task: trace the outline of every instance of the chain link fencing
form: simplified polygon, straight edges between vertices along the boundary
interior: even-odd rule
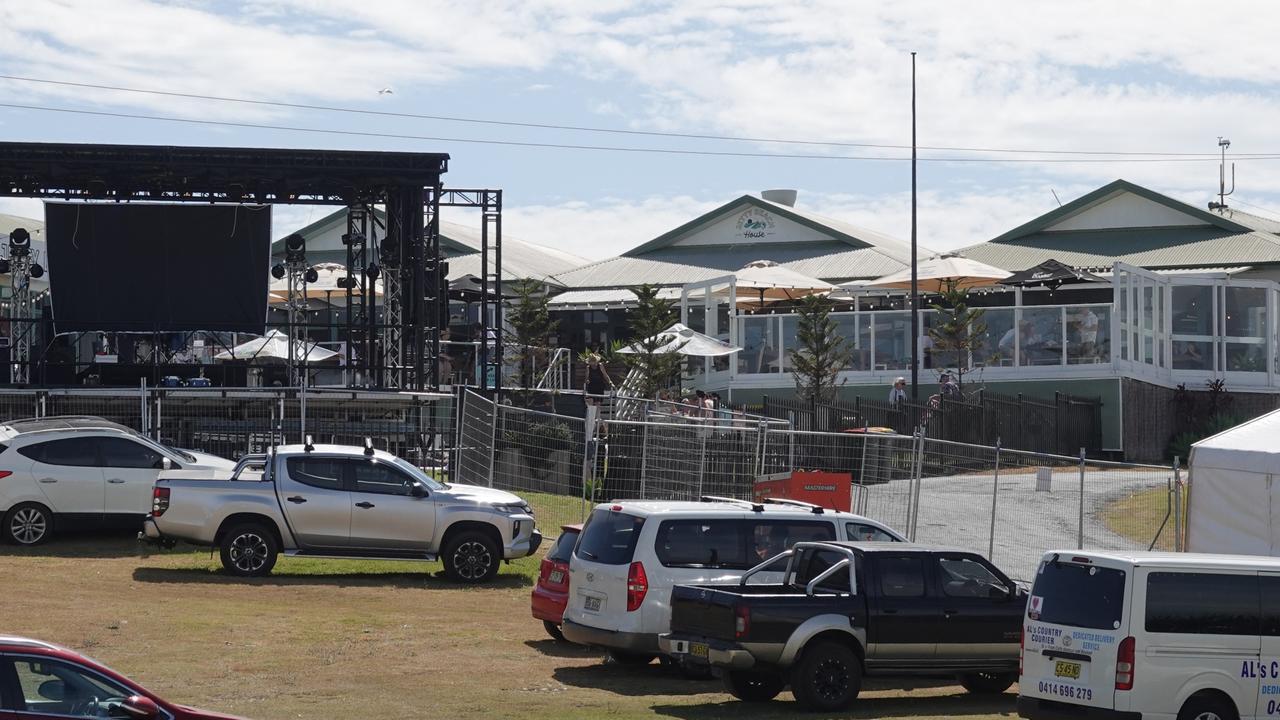
[[[851,511],[887,524],[917,542],[955,547],[982,553],[1014,577],[1029,579],[1042,552],[1054,548],[1144,550],[1153,547],[1179,550],[1181,481],[1175,466],[1136,465],[911,436],[850,432],[795,431],[767,423],[659,419],[595,421],[492,405],[471,413],[467,396],[460,431],[462,477],[477,483],[491,461],[494,469],[482,482],[519,493],[533,504],[545,534],[556,535],[561,524],[583,521],[592,504],[615,499],[694,500],[706,495],[751,498],[756,481],[801,470],[848,474],[852,483]],[[498,423],[492,452],[483,452],[487,432],[493,435],[495,419]],[[537,472],[529,466],[530,456],[544,465]],[[563,425],[563,430],[538,429],[549,423]]]

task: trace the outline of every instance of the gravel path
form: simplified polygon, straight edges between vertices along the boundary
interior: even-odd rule
[[[1080,486],[1077,470],[1054,471],[1050,492],[1037,491],[1035,469],[1001,470],[996,508],[996,525],[993,561],[1013,578],[1030,579],[1044,550],[1078,547]],[[987,555],[991,530],[993,476],[972,474],[922,479],[916,539],[922,543],[956,546]],[[1167,486],[1170,471],[1155,468],[1090,470],[1086,472],[1085,489],[1084,545],[1088,549],[1145,550],[1150,541],[1136,542],[1109,531],[1101,519],[1102,510],[1115,500],[1136,491]],[[907,523],[908,481],[902,481],[871,487],[865,514],[905,531]],[[1135,537],[1155,537],[1157,526],[1132,528]]]

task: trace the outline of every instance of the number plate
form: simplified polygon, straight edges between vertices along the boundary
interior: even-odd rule
[[[693,657],[704,659],[708,659],[709,649],[707,643],[698,643],[694,642],[689,644],[689,654]]]
[[[549,582],[556,584],[562,583],[564,579],[564,572],[560,570],[556,570],[549,574]]]
[[[601,599],[597,597],[585,596],[584,599],[584,610],[591,612],[599,612],[602,604]]]
[[[1055,677],[1067,678],[1075,680],[1079,680],[1081,675],[1081,664],[1076,662],[1055,661]]]

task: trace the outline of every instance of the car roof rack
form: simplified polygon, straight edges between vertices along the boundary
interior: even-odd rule
[[[754,512],[763,512],[764,508],[762,504],[736,498],[722,496],[704,495],[699,498],[700,502],[723,502],[747,507]]]
[[[815,504],[797,500],[785,498],[764,497],[764,502],[791,506],[809,509],[814,514],[824,514],[826,510],[822,506]]]

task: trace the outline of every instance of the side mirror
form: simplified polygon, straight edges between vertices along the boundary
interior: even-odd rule
[[[1009,587],[1002,585],[991,585],[988,594],[991,599],[1002,600],[1007,600],[1015,596],[1015,594]]]
[[[125,717],[141,720],[149,720],[160,717],[162,713],[160,708],[154,701],[147,697],[134,694],[118,706],[123,712]]]
[[[410,488],[410,496],[418,498],[425,497],[427,494],[427,490],[424,484],[419,481],[414,481]]]

